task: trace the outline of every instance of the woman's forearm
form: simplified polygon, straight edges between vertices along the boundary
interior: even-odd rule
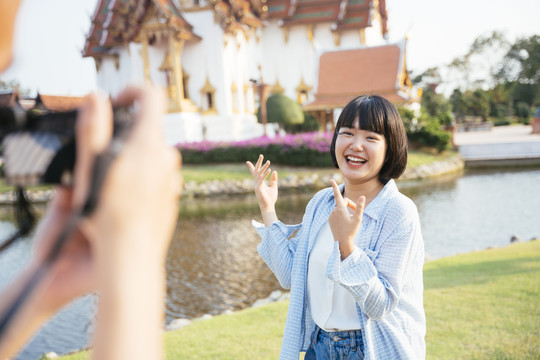
[[[274,207],[268,208],[264,208],[260,207],[263,220],[263,224],[264,223],[266,227],[269,227],[270,225],[278,220],[277,214]]]
[[[111,359],[163,359],[163,348],[162,331],[164,324],[164,312],[166,277],[163,261],[145,258],[144,254],[132,254],[133,259],[118,257],[122,263],[112,267],[100,269],[100,303],[96,333],[94,359],[106,360]]]

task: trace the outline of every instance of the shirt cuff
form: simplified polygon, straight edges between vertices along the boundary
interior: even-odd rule
[[[346,286],[353,286],[368,283],[373,278],[377,276],[377,271],[371,260],[363,250],[355,246],[354,250],[347,258],[342,261],[339,249],[339,242],[335,241],[334,243],[334,247],[327,266],[327,275],[330,280],[340,283]]]
[[[288,225],[284,224],[279,220],[274,222],[269,226],[267,227],[263,224],[257,221],[252,220],[252,225],[256,230],[261,237],[271,234],[279,235],[283,236],[288,237],[294,233],[302,224],[292,225]]]

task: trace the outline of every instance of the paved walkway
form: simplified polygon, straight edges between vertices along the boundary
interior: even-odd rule
[[[530,162],[540,162],[540,134],[531,134],[531,126],[521,125],[510,126],[494,127],[489,131],[456,132],[454,140],[459,149],[460,155],[464,158],[467,163],[488,161],[505,160],[518,160]]]

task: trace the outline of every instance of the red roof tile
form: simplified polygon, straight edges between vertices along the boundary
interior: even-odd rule
[[[53,111],[68,111],[76,109],[81,106],[84,101],[84,97],[72,97],[64,96],[48,95],[38,94],[36,98],[36,106],[40,103],[47,109]]]
[[[404,69],[404,47],[396,44],[376,47],[350,50],[333,51],[322,54],[319,60],[318,88],[314,101],[303,106],[311,110],[342,107],[354,97],[364,94],[376,94],[387,97],[392,102],[405,102],[409,100],[407,93],[409,89],[399,83]]]
[[[328,22],[333,23],[336,31],[354,29],[362,29],[371,25],[372,9],[374,2],[373,0],[267,0],[268,8],[268,18],[283,20],[283,26],[289,26],[301,24],[314,24]],[[384,0],[379,0],[379,6],[376,10],[380,13],[384,23],[383,29],[386,29],[386,6]],[[387,31],[382,33],[384,36]]]

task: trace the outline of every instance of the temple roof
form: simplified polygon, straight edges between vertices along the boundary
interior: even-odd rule
[[[71,97],[67,96],[45,95],[38,93],[36,98],[34,107],[42,107],[49,110],[54,111],[68,111],[76,109],[81,106],[84,101],[84,97]]]
[[[415,100],[405,66],[405,40],[403,43],[367,48],[326,52],[320,56],[319,63],[318,86],[314,101],[303,106],[307,110],[316,110],[341,108],[358,95],[374,94],[383,96],[393,103],[403,103]]]
[[[17,89],[13,90],[12,90],[1,92],[0,93],[0,107],[11,107],[16,105],[19,101],[19,94]]]
[[[387,33],[387,20],[385,0],[380,0],[377,2],[373,0],[267,0],[268,8],[268,19],[278,19],[283,21],[282,26],[288,26],[300,24],[313,24],[327,22],[333,23],[333,31],[356,29],[362,29],[370,26],[374,12],[380,13],[381,23],[381,32],[384,37]],[[378,4],[377,9],[373,8]]]
[[[261,27],[264,25],[261,19],[265,17],[266,11],[262,1],[260,0],[217,0],[212,2],[214,11],[221,26],[225,31],[235,32],[239,30],[245,30],[249,28],[254,28]]]
[[[83,56],[93,56],[107,54],[112,47],[122,45],[127,42],[134,41],[142,27],[145,17],[150,9],[154,10],[159,23],[168,25],[172,29],[177,32],[184,38],[199,38],[192,32],[193,26],[184,19],[181,13],[172,0],[99,0],[99,1],[92,19],[92,24],[83,52]]]
[[[381,32],[384,37],[387,33],[387,20],[385,0],[224,0],[212,0],[210,3],[222,28],[227,31],[231,32],[264,26],[263,19],[280,20],[283,27],[304,24],[331,23],[334,31],[362,29],[370,26],[375,13],[381,16]],[[184,19],[181,8],[172,0],[99,0],[92,18],[92,23],[83,52],[83,56],[96,56],[108,54],[113,47],[122,45],[135,40],[150,9],[154,11],[159,23],[164,24],[178,33],[185,39],[200,38],[193,33],[193,26]]]

